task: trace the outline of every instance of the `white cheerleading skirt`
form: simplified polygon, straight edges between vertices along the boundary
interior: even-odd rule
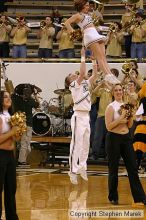
[[[84,45],[86,48],[90,46],[92,44],[96,42],[103,41],[104,43],[107,39],[106,36],[102,35],[99,34],[95,28],[96,27],[91,27],[87,28],[83,31],[84,35],[83,41]]]

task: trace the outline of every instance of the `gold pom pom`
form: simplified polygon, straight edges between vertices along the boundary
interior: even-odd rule
[[[126,110],[126,118],[128,119],[133,116],[133,115],[135,108],[133,104],[129,103],[124,103],[126,104],[121,105],[119,111],[118,111],[121,116],[123,110]]]
[[[80,29],[76,29],[76,30],[70,33],[70,40],[75,41],[81,41],[82,39],[82,33]]]
[[[17,133],[16,136],[22,136],[23,134],[26,130],[27,125],[26,124],[26,116],[25,112],[16,112],[15,114],[11,116],[10,121],[9,121],[11,126],[13,127],[16,126],[19,128]]]

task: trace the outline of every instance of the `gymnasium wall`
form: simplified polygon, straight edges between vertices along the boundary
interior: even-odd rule
[[[34,84],[42,89],[41,97],[45,100],[48,101],[52,98],[54,98],[58,96],[53,92],[54,90],[64,88],[64,80],[66,76],[70,73],[74,71],[79,70],[80,64],[81,63],[9,63],[9,64],[6,71],[8,78],[13,81],[14,87],[19,84],[22,83],[29,83]],[[142,64],[138,64],[139,68],[139,72],[143,75],[146,76],[146,63],[140,63]],[[122,63],[110,63],[110,67],[119,69],[120,73],[120,79],[122,76],[121,69]],[[88,63],[87,66],[87,70],[91,69],[92,68],[92,64]],[[2,81],[2,86],[3,84],[3,79]]]

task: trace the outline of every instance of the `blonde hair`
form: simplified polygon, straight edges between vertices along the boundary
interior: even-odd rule
[[[70,79],[70,75],[68,75],[65,79],[65,80],[64,84],[66,89],[69,88],[71,82]]]

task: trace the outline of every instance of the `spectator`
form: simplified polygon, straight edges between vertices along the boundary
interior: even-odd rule
[[[115,68],[112,68],[111,71],[113,75],[116,75],[114,76],[118,78],[119,76],[119,70]]]
[[[146,22],[143,22],[143,14],[139,12],[137,12],[135,16],[136,22],[135,20],[135,24],[134,24],[130,27],[130,31],[132,35],[132,39],[131,52],[131,58],[138,58],[138,62],[142,62],[142,58],[144,57],[144,47],[145,49],[144,45],[145,45],[143,41],[143,36],[145,36],[146,30]]]
[[[134,13],[132,13],[133,9],[133,5],[126,3],[125,6],[125,10],[126,10],[124,14],[123,13],[121,21],[122,25],[122,29],[123,28],[125,33],[124,34],[125,42],[125,46],[126,58],[130,58],[131,56],[131,38],[132,38],[130,33],[129,32],[130,26],[132,23],[130,22],[132,22],[134,17]]]
[[[55,27],[55,33],[54,38],[56,41],[56,37],[57,33],[61,30],[61,27],[59,27],[59,24],[61,24],[62,20],[62,16],[57,8],[53,8],[52,11],[51,18],[52,16],[53,23],[58,24],[58,27],[56,24]]]
[[[1,22],[0,27],[0,57],[3,58],[8,58],[9,56],[9,45],[10,37],[10,33],[12,29],[12,28],[7,19],[5,15],[2,15],[0,19]]]
[[[63,26],[61,30],[57,33],[56,39],[58,40],[59,44],[59,58],[74,58],[75,56],[74,45],[74,41],[70,39],[70,36],[66,28],[66,27]],[[62,23],[63,22],[64,23],[67,19],[63,19]]]
[[[98,77],[97,78],[92,84],[89,89],[91,96],[91,102],[90,119],[90,130],[91,128],[90,137],[90,149],[92,149],[93,145],[94,137],[95,129],[95,125],[98,112],[99,102],[100,98],[96,96],[96,94],[94,92],[95,87],[96,87],[100,76],[102,76],[102,72],[101,74],[98,63],[97,66],[97,73]],[[91,77],[93,73],[93,70],[91,69],[89,70],[88,70],[87,74],[86,79],[90,79],[88,78]]]
[[[137,90],[139,91],[139,90],[142,86],[143,85],[143,81],[141,77],[140,77],[138,72],[137,69],[131,69],[127,75],[126,72],[124,77],[125,78],[123,78],[121,83],[125,86],[127,86],[128,82],[132,80],[133,81],[135,82]]]
[[[21,144],[19,152],[18,165],[21,166],[28,166],[27,161],[27,157],[31,150],[30,145],[31,140],[32,136],[32,109],[34,108],[38,108],[39,106],[39,100],[37,95],[33,86],[29,84],[19,84],[19,85],[15,87],[15,91],[13,95],[12,96],[14,110],[17,112],[18,111],[25,112],[26,114],[26,119],[27,129],[26,131],[21,138]],[[34,93],[34,97],[33,95]]]
[[[111,88],[112,88],[110,84],[107,82],[103,80],[101,80],[93,91],[92,93],[93,93],[97,96],[95,97],[99,97],[99,106],[96,119],[94,136],[92,148],[92,158],[93,160],[97,160],[99,158],[101,150],[102,148],[104,157],[105,157],[105,139],[107,131],[105,124],[105,111],[108,104],[112,102]]]
[[[53,39],[55,32],[55,30],[52,24],[52,19],[49,15],[48,17],[46,17],[45,21],[43,21],[41,22],[41,26],[39,31],[38,34],[38,38],[40,38],[39,48],[38,53],[38,57],[41,58],[50,58],[52,57],[53,45]]]
[[[6,8],[5,4],[6,0],[0,0],[0,13],[3,12],[5,12],[7,8]]]
[[[122,57],[122,50],[123,36],[123,32],[121,32],[121,28],[122,28],[121,24],[118,22],[114,22],[112,27],[108,35],[107,46],[106,51],[106,55],[112,57]]]
[[[13,28],[10,35],[13,39],[13,43],[12,56],[14,58],[26,58],[27,56],[27,47],[26,49],[27,39],[28,33],[32,31],[31,30],[27,25],[26,27],[26,22],[24,18],[25,17],[20,17],[16,20],[18,20],[18,23],[16,27],[13,27]]]

